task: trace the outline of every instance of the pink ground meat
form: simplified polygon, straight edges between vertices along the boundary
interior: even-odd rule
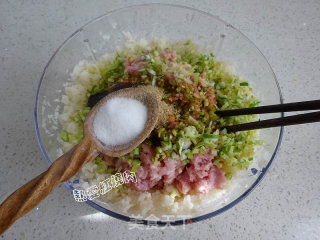
[[[190,163],[185,169],[181,177],[179,175],[176,180],[176,186],[181,193],[186,194],[192,189],[194,189],[200,193],[208,193],[211,189],[216,188],[220,189],[225,180],[224,171],[213,165],[212,161],[213,159],[213,155],[209,153],[206,154],[194,154],[193,158]]]
[[[177,51],[163,50],[162,51],[160,55],[161,58],[169,61],[170,62],[175,61],[173,60],[177,57],[176,52]]]
[[[194,154],[192,160],[188,165],[184,166],[180,160],[175,159],[165,158],[160,164],[156,165],[152,162],[152,158],[155,154],[154,149],[147,144],[143,143],[140,155],[140,159],[142,163],[140,167],[136,172],[137,183],[131,182],[126,185],[138,191],[146,191],[156,186],[161,188],[166,185],[174,184],[181,193],[185,194],[189,193],[192,189],[200,193],[208,193],[212,188],[220,189],[226,179],[225,178],[224,171],[213,165],[213,155],[209,153],[205,154]],[[126,161],[118,159],[116,163],[116,170],[121,167],[122,171],[130,170],[130,167]]]
[[[125,70],[123,71],[127,72],[133,76],[140,76],[141,74],[140,70],[142,69],[145,63],[145,61],[140,59],[130,60],[132,59],[126,58],[124,63],[125,67]]]

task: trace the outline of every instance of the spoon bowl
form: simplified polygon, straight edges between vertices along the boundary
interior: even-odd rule
[[[151,132],[154,128],[157,122],[159,113],[159,107],[158,102],[154,96],[150,93],[141,87],[135,87],[133,88],[127,88],[116,91],[111,93],[98,102],[93,108],[88,115],[85,121],[84,126],[84,138],[90,138],[98,151],[108,156],[114,157],[118,157],[130,152],[145,140],[149,136]],[[125,144],[113,146],[106,145],[98,139],[94,133],[93,124],[94,119],[98,111],[101,107],[105,103],[109,100],[116,97],[129,98],[137,100],[144,104],[147,108],[147,118],[144,130],[135,138],[131,141]]]

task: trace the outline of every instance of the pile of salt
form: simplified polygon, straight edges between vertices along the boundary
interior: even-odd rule
[[[128,98],[115,97],[109,100],[102,105],[96,114],[93,123],[94,132],[97,138],[102,142],[107,145],[112,146],[120,145],[128,143],[138,136],[144,130],[147,117],[147,108],[144,104],[139,101],[134,99]]]

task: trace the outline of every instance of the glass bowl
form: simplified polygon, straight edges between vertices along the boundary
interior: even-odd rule
[[[51,58],[45,68],[41,77],[36,94],[34,107],[35,127],[37,138],[42,152],[49,166],[54,160],[62,154],[62,145],[59,140],[61,127],[58,123],[58,116],[62,109],[62,103],[59,101],[64,93],[64,88],[70,81],[70,74],[76,64],[81,60],[96,61],[106,53],[113,53],[117,46],[123,45],[126,40],[126,33],[130,32],[133,38],[151,40],[163,37],[173,40],[181,41],[190,40],[215,54],[216,58],[232,65],[236,74],[250,83],[262,105],[277,104],[282,103],[282,98],[275,75],[264,56],[254,44],[240,32],[231,25],[205,12],[186,7],[162,4],[146,4],[122,8],[110,12],[93,20],[72,34],[68,39],[64,41]],[[196,222],[219,214],[234,206],[247,196],[258,184],[263,178],[275,157],[281,141],[283,128],[273,128],[260,130],[260,137],[264,142],[263,149],[259,153],[250,169],[244,171],[237,177],[232,179],[232,187],[225,189],[225,194],[212,204],[204,208],[199,207],[199,211],[191,215],[189,221]],[[98,210],[116,218],[128,221],[133,221],[131,217],[105,204],[98,200],[86,202]],[[175,216],[169,220],[174,225],[183,224],[185,219]],[[260,119],[283,116],[282,112],[275,114],[264,114]],[[73,189],[70,181],[64,184],[71,190]],[[147,225],[147,218],[139,221]],[[166,222],[159,220],[158,224],[166,224]]]

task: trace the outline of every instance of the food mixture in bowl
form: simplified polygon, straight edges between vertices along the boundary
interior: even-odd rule
[[[166,123],[158,126],[143,143],[127,155],[117,158],[101,155],[84,166],[78,175],[79,181],[77,188],[86,189],[95,185],[114,174],[128,170],[135,173],[137,181],[120,185],[98,198],[127,214],[186,213],[196,211],[200,204],[208,204],[222,191],[235,174],[239,171],[249,167],[254,158],[255,147],[261,144],[257,131],[246,131],[234,133],[227,133],[221,126],[244,123],[257,120],[257,115],[251,115],[221,118],[214,113],[218,110],[253,107],[259,104],[248,83],[229,71],[225,63],[215,60],[214,53],[206,52],[189,40],[184,42],[172,42],[164,40],[149,42],[142,40],[138,42],[129,41],[114,54],[107,55],[97,62],[80,61],[71,74],[72,84],[65,88],[66,95],[62,99],[64,110],[59,118],[64,130],[60,133],[66,151],[80,141],[83,136],[83,123],[86,115],[90,110],[89,98],[121,84],[144,85],[154,85],[162,92],[162,100],[174,110],[169,112]]]

